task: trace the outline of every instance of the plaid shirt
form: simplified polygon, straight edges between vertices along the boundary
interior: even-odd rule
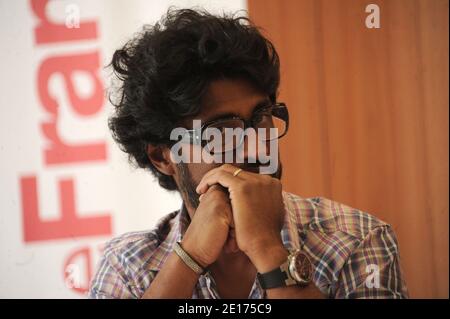
[[[313,282],[328,298],[404,298],[408,297],[400,266],[398,245],[394,232],[390,226],[371,215],[324,198],[316,198],[304,199],[292,194],[283,192],[284,201],[286,212],[284,225],[281,232],[283,244],[289,250],[301,247],[309,255],[314,268]],[[89,298],[140,298],[150,285],[172,250],[175,243],[181,240],[189,224],[189,217],[186,210],[183,208],[166,216],[159,221],[155,229],[149,231],[128,233],[110,241],[106,246],[96,274],[91,283]],[[193,292],[192,298],[220,298],[214,279],[210,274],[206,273],[200,276]],[[265,298],[266,294],[256,279],[248,297],[257,299]]]

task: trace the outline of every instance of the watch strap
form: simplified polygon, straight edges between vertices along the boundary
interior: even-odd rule
[[[257,272],[257,277],[262,289],[268,289],[293,285],[297,283],[288,275],[288,264],[286,261],[284,264],[277,268],[263,274]]]

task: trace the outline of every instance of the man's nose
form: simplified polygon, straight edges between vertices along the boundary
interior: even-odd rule
[[[236,158],[240,160],[245,163],[258,163],[261,155],[270,155],[266,152],[268,152],[267,142],[260,139],[257,130],[253,128],[249,128],[251,129],[247,129],[243,137],[243,140],[241,146],[237,148],[238,152]]]

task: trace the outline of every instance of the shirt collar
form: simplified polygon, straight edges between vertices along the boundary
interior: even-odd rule
[[[147,264],[147,268],[153,271],[159,271],[162,267],[168,257],[173,250],[175,243],[181,241],[184,234],[185,233],[190,222],[190,218],[186,208],[184,204],[182,204],[182,207],[177,211],[170,215],[162,221],[161,226],[169,227],[169,231],[167,235],[159,244],[159,245],[154,251]]]

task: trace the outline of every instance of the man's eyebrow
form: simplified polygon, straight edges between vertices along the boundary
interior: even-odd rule
[[[259,110],[269,106],[272,104],[271,100],[268,98],[264,98],[264,99],[257,102],[253,108],[252,114]]]
[[[204,123],[208,123],[223,119],[225,119],[233,117],[239,117],[239,115],[235,113],[231,112],[226,112],[228,113],[223,113],[217,114],[211,117],[204,120],[203,121]],[[268,106],[272,103],[270,99],[266,97],[266,98],[260,100],[253,106],[252,110],[252,114],[261,109]]]

